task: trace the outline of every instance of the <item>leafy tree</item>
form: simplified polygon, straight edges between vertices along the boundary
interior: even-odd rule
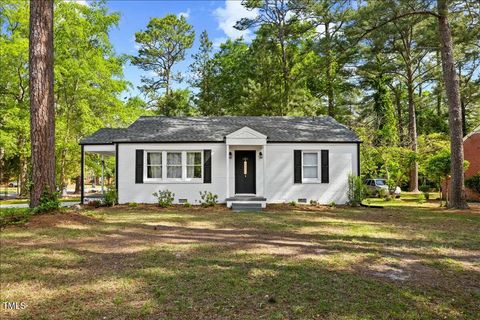
[[[195,94],[194,99],[195,104],[201,114],[209,115],[215,113],[213,106],[214,97],[213,84],[213,78],[212,43],[209,39],[206,31],[203,31],[200,36],[200,45],[198,53],[192,55],[193,61],[190,67],[192,75],[190,81],[189,81],[192,86],[198,88],[198,93]]]
[[[294,6],[295,2],[284,0],[245,0],[241,2],[248,9],[258,9],[258,16],[254,18],[244,18],[237,22],[235,27],[240,30],[245,30],[249,28],[261,26],[263,36],[276,46],[278,46],[278,50],[271,50],[279,60],[279,64],[282,78],[281,97],[281,102],[278,115],[286,115],[290,111],[291,81],[291,72],[294,67],[292,64],[292,56],[291,49],[297,45],[301,35],[306,31],[305,26],[300,23],[297,15],[298,9]]]
[[[124,58],[116,55],[108,37],[108,32],[118,24],[120,17],[118,13],[109,13],[104,3],[93,3],[89,6],[68,2],[61,2],[57,4],[55,27],[56,32],[55,41],[55,53],[56,57],[55,74],[56,84],[55,95],[56,99],[57,133],[57,166],[60,190],[64,190],[70,178],[74,178],[78,176],[80,162],[78,148],[78,142],[84,135],[92,133],[101,127],[112,127],[124,125],[133,122],[142,112],[142,105],[121,102],[119,95],[126,89],[128,84],[123,78],[123,69]]]
[[[78,178],[80,155],[77,142],[84,136],[92,133],[102,126],[112,127],[129,124],[145,111],[145,103],[140,99],[135,97],[123,102],[119,97],[129,84],[123,79],[122,69],[125,59],[116,55],[108,37],[108,31],[119,22],[119,14],[109,13],[104,3],[95,2],[86,7],[74,2],[59,1],[55,3],[54,26],[55,32],[54,45],[56,59],[54,69],[55,90],[54,95],[55,102],[56,152],[56,168],[59,186],[62,190],[71,178]],[[2,45],[0,52],[0,105],[2,109],[0,116],[0,150],[3,150],[5,167],[19,178],[22,191],[28,184],[29,160],[29,120],[28,101],[29,97],[28,74],[28,2],[12,1],[5,4],[0,11],[0,19],[2,23],[0,40]]]
[[[378,132],[376,136],[379,144],[393,146],[397,144],[398,140],[394,110],[388,87],[385,84],[385,77],[381,75],[374,82],[373,86],[376,91],[373,97],[374,101],[374,111],[378,120],[377,123]]]
[[[172,72],[174,65],[184,59],[186,50],[192,47],[195,35],[192,26],[188,24],[184,16],[177,17],[176,15],[169,14],[162,18],[152,18],[148,24],[146,30],[135,33],[135,40],[139,45],[138,55],[132,58],[132,63],[145,71],[151,72],[155,76],[143,76],[141,90],[150,98],[150,102],[155,101],[159,96],[159,91],[163,89],[167,99],[171,99],[171,87],[173,82],[182,80],[181,74]]]
[[[2,173],[18,177],[20,196],[27,196],[29,191],[28,180],[28,166],[30,155],[29,91],[28,63],[29,9],[28,2],[10,1],[4,1],[0,13],[0,59],[0,104],[0,161],[2,165]]]

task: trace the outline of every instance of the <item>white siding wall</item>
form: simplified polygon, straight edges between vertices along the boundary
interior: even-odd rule
[[[174,144],[118,144],[119,166],[118,194],[120,203],[134,202],[143,203],[152,203],[157,200],[151,194],[156,191],[167,189],[175,193],[175,203],[180,199],[186,199],[193,204],[198,204],[200,199],[199,192],[206,190],[217,194],[220,202],[225,202],[226,194],[226,145],[222,143],[214,143],[196,144],[192,143]],[[349,173],[357,174],[357,147],[355,143],[350,144],[269,143],[265,153],[262,146],[229,146],[233,156],[230,160],[230,196],[234,195],[234,150],[256,150],[256,187],[257,195],[266,197],[268,203],[279,203],[306,198],[308,202],[313,199],[325,204],[333,201],[338,204],[346,203],[347,199],[348,182],[347,178]],[[141,184],[135,184],[135,149],[152,150],[199,150],[208,149],[212,150],[212,184],[179,182],[175,183],[157,183],[145,182]],[[294,184],[293,155],[293,150],[322,150],[329,149],[330,168],[329,172],[330,178],[328,184],[316,183],[310,183]],[[263,160],[266,161],[266,193],[264,192],[263,169]],[[258,158],[261,150],[264,154],[263,159]]]
[[[167,189],[175,193],[175,203],[178,203],[178,199],[187,199],[192,204],[199,204],[200,197],[199,191],[209,191],[218,195],[220,202],[224,201],[226,193],[225,175],[226,169],[225,161],[226,157],[225,144],[221,143],[199,144],[191,143],[175,144],[171,143],[165,144],[156,144],[152,143],[144,144],[124,144],[122,143],[118,145],[118,155],[119,159],[118,168],[119,173],[118,184],[118,197],[120,203],[136,202],[139,203],[153,203],[157,200],[151,193],[161,190]],[[135,149],[167,151],[170,150],[199,150],[208,149],[212,150],[212,182],[208,184],[180,182],[164,183],[145,182],[141,184],[135,184]]]
[[[267,188],[266,198],[269,203],[281,203],[304,198],[308,201],[315,200],[322,204],[327,204],[333,201],[338,204],[342,204],[347,201],[348,179],[348,173],[357,174],[357,144],[313,144],[308,143],[288,144],[273,143],[267,145]],[[329,149],[329,183],[306,183],[298,184],[294,183],[293,156],[294,150],[324,150]]]

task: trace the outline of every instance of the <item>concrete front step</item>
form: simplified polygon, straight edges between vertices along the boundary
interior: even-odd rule
[[[251,211],[255,212],[262,211],[263,207],[261,202],[255,202],[249,203],[241,202],[243,203],[232,202],[231,207],[233,211]]]

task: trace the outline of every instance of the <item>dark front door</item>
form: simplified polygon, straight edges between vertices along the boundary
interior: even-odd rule
[[[255,159],[256,151],[245,151],[235,151],[235,194],[256,194],[256,184]]]

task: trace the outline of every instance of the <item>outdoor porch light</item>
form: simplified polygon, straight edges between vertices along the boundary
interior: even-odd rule
[[[262,159],[263,158],[263,154],[260,150],[259,155],[259,159]]]
[[[229,152],[229,159],[232,159],[232,152]]]

